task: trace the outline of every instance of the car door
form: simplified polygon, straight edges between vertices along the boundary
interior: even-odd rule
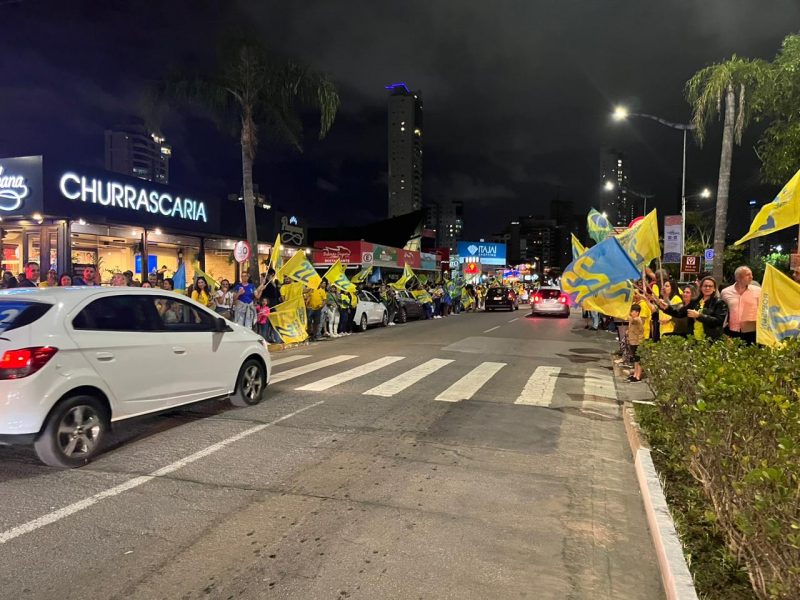
[[[375,296],[368,292],[366,293],[370,302],[370,315],[368,318],[370,323],[374,324],[382,321],[384,310],[385,312],[385,306]]]
[[[158,316],[160,329],[168,335],[170,340],[169,348],[173,355],[173,367],[179,383],[173,387],[174,398],[187,402],[224,395],[238,372],[240,356],[234,336],[215,331],[216,327],[216,317],[187,300],[179,298],[175,294],[174,295],[148,296]]]
[[[115,294],[92,299],[77,309],[68,326],[69,333],[82,353],[95,370],[105,381],[112,394],[114,419],[159,410],[174,394],[174,389],[180,385],[175,373],[176,361],[170,346],[169,335],[159,331],[158,316],[153,307],[152,300],[141,294]]]

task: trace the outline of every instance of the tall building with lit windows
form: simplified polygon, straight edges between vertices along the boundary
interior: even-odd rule
[[[601,156],[601,193],[600,211],[606,213],[611,223],[616,226],[627,226],[634,217],[634,206],[630,199],[628,191],[628,163],[625,156],[621,153],[613,150],[605,150]]]
[[[405,83],[396,83],[385,87],[390,93],[388,101],[388,214],[390,218],[422,209],[422,175],[423,119],[422,113],[423,105],[420,91],[410,91]]]
[[[173,150],[160,135],[150,132],[143,125],[135,125],[114,130],[105,130],[105,166],[107,170],[163,184],[169,184],[169,161]]]

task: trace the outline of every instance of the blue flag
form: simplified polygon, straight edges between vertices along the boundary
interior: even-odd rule
[[[173,276],[173,280],[174,290],[181,293],[186,293],[186,278],[185,263],[181,262],[178,268],[175,272]]]
[[[580,303],[584,299],[592,296],[614,285],[630,279],[637,279],[641,276],[637,268],[615,237],[609,237],[598,244],[588,249],[568,266],[561,277],[561,288],[570,298],[573,303]]]

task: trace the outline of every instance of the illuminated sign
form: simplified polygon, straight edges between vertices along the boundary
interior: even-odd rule
[[[132,185],[81,176],[73,172],[67,172],[62,175],[59,182],[59,188],[63,196],[70,200],[79,200],[83,202],[176,218],[206,223],[208,219],[204,202],[172,195],[166,192],[150,191],[144,188],[138,188]]]
[[[478,260],[482,263],[488,265],[505,265],[506,261],[506,243],[464,242],[458,242],[457,249],[462,261],[471,262]]]
[[[24,199],[29,196],[30,190],[23,175],[14,173],[10,174],[5,172],[4,166],[0,165],[0,210],[5,211],[14,211],[20,208]]]

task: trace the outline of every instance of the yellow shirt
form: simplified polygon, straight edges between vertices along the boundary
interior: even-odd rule
[[[644,332],[643,333],[643,339],[647,340],[651,338],[651,333],[652,311],[648,305],[643,299],[639,303],[641,309],[640,316],[642,320]]]
[[[695,319],[693,331],[695,339],[700,340],[705,339],[705,334],[703,325],[699,319]],[[697,311],[702,313],[704,306],[704,301],[705,300],[701,299],[698,306]]]
[[[308,298],[308,308],[314,310],[318,310],[324,307],[327,297],[327,292],[320,288],[311,291]]]
[[[210,303],[210,298],[208,294],[204,291],[201,292],[197,290],[193,290],[191,295],[191,299],[196,301],[201,304],[205,306],[209,306],[211,302]]]
[[[674,333],[675,327],[675,323],[672,317],[663,311],[659,312],[660,331],[661,335]],[[676,295],[668,303],[674,306],[682,304],[682,299]]]

